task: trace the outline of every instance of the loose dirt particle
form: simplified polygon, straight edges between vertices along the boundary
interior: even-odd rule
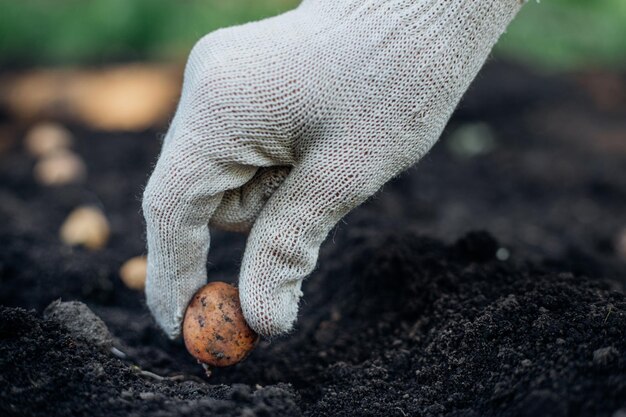
[[[619,352],[615,347],[609,346],[610,347],[599,348],[593,352],[593,360],[596,365],[604,366],[609,364],[615,360],[619,358]]]

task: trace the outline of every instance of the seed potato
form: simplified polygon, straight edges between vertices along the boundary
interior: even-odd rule
[[[240,306],[238,289],[233,286],[223,282],[212,282],[203,287],[195,294],[186,310],[183,325],[183,336],[187,350],[200,362],[206,365],[214,367],[223,367],[233,365],[245,359],[255,347],[259,339],[258,335],[249,327],[245,320]]]

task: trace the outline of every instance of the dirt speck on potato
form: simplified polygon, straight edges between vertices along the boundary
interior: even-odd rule
[[[214,282],[206,285],[195,294],[186,311],[183,326],[183,334],[186,347],[189,352],[202,363],[214,367],[223,367],[233,365],[245,359],[255,347],[259,339],[258,335],[249,327],[244,318],[240,306],[238,289],[231,285],[221,282]]]

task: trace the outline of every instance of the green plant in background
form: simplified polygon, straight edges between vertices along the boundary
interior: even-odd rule
[[[132,59],[171,59],[182,58],[189,50],[195,41],[203,35],[218,28],[274,15],[296,6],[299,0],[43,0],[0,0],[0,62],[4,64],[42,63],[46,64],[81,63],[97,63],[109,60]]]
[[[0,0],[0,65],[100,63],[113,60],[138,59],[182,60],[199,37],[215,29],[277,14],[296,6],[300,0],[4,0]],[[626,68],[626,0],[544,0],[540,5],[531,0],[512,25],[496,49],[496,54],[527,63],[541,69],[558,70],[602,66]]]
[[[522,61],[542,69],[555,70],[602,67],[626,68],[626,0],[544,0],[539,3],[529,0],[529,4],[525,6],[495,49],[497,54]]]

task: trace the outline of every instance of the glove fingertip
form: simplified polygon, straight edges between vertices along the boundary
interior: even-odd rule
[[[302,292],[298,289],[285,287],[265,292],[263,287],[249,287],[244,284],[240,290],[240,295],[242,310],[245,318],[247,322],[253,330],[262,336],[267,337],[271,337],[283,335],[292,331],[298,315],[298,305]]]
[[[181,328],[184,315],[184,310],[177,309],[172,315],[171,310],[166,307],[158,297],[153,297],[147,296],[147,305],[158,326],[166,335],[169,339],[174,340],[178,338],[181,334]]]
[[[159,326],[166,335],[170,340],[174,340],[180,337],[181,335],[182,316],[177,315],[173,320],[159,320],[157,317],[157,322]]]

